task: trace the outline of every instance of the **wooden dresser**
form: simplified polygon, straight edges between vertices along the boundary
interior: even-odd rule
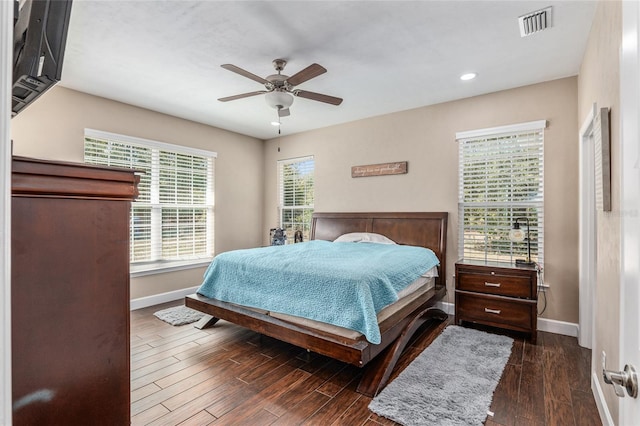
[[[129,250],[129,216],[131,200],[137,195],[138,178],[132,171],[14,157],[12,164],[12,274],[11,291],[12,313],[12,369],[13,425],[124,425],[130,423]]]
[[[456,281],[455,288],[455,319],[457,324],[461,324],[465,321],[528,333],[535,344],[537,332],[537,270],[533,267],[521,267],[508,263],[461,260],[456,263],[455,270]]]

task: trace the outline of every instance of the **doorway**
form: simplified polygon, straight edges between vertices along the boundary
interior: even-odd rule
[[[597,107],[595,103],[589,114],[585,119],[580,130],[579,151],[580,162],[579,167],[580,196],[579,201],[579,234],[580,238],[579,247],[579,325],[578,342],[580,346],[591,349],[593,348],[594,324],[594,313],[597,255],[597,222],[595,192],[595,171],[594,136],[597,129]]]

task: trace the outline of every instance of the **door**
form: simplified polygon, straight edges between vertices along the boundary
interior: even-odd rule
[[[621,157],[621,304],[620,351],[621,357],[619,365],[631,364],[640,369],[640,293],[640,135],[638,121],[640,114],[640,81],[639,46],[640,8],[638,2],[626,1],[622,3],[623,28],[621,58]],[[620,425],[640,425],[640,398],[632,399],[628,395],[620,400]]]
[[[12,409],[11,358],[11,323],[6,319],[11,318],[10,289],[10,234],[11,158],[10,129],[10,111],[11,69],[13,50],[13,26],[12,22],[13,10],[13,2],[0,1],[0,165],[0,319],[0,425],[8,425],[12,424]]]

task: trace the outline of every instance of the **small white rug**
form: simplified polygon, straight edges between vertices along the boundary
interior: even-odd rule
[[[176,326],[192,323],[200,320],[205,315],[202,313],[184,306],[176,306],[155,312],[154,314],[157,318],[170,324]]]
[[[415,425],[444,426],[463,425],[483,425],[492,401],[493,394],[511,353],[513,338],[487,333],[482,331],[450,325],[394,380],[371,401],[369,408],[375,413],[406,426]]]

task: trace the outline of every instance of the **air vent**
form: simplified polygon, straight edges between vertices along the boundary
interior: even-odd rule
[[[518,17],[521,37],[525,37],[537,32],[542,31],[552,26],[552,6],[544,9],[540,10]]]

